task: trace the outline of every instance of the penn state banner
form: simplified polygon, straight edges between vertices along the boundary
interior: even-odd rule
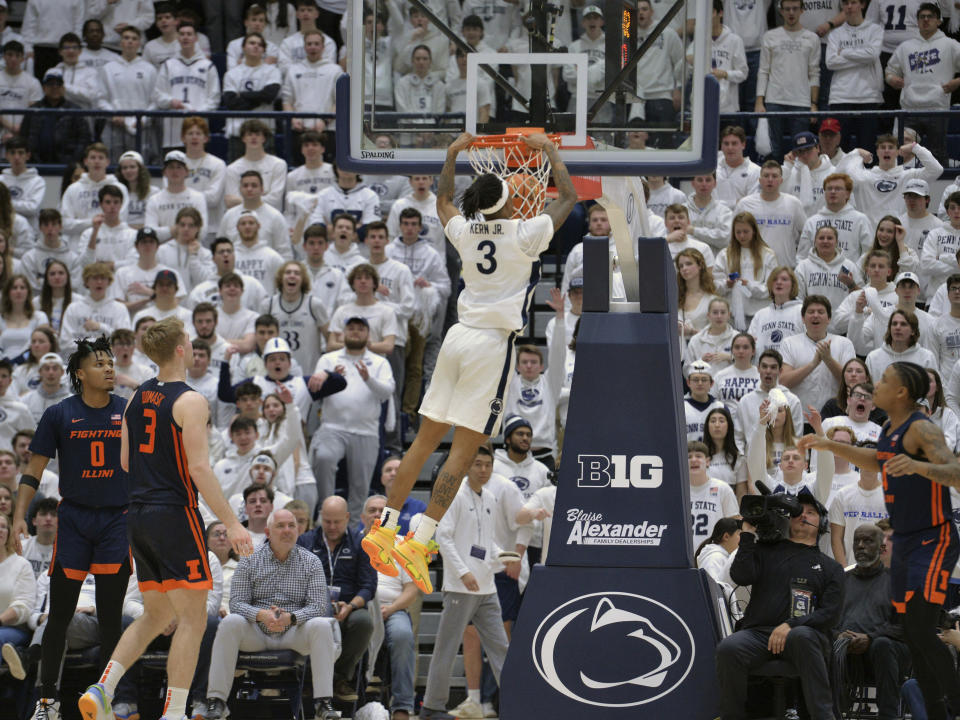
[[[533,568],[501,678],[501,718],[514,720],[536,717],[616,719],[629,718],[708,720],[716,717],[714,647],[720,636],[719,609],[724,601],[707,575],[693,566],[686,442],[683,420],[676,314],[676,274],[664,239],[638,240],[640,276],[638,303],[609,303],[609,247],[605,238],[584,242],[585,278],[584,300],[547,564]]]

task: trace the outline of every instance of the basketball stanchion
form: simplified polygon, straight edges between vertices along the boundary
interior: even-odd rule
[[[636,245],[641,277],[623,280],[639,286],[638,302],[610,303],[610,249],[606,239],[584,240],[584,300],[547,564],[533,567],[501,678],[501,719],[514,720],[543,717],[615,720],[657,719],[711,720],[717,716],[714,648],[721,636],[724,599],[706,572],[694,569],[685,436],[683,432],[679,348],[676,323],[677,287],[671,256],[663,239],[640,238]],[[633,210],[640,212],[644,207],[641,194]]]

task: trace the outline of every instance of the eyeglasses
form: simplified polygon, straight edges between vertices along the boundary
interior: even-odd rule
[[[210,533],[212,538],[228,538],[228,533],[224,530],[220,531],[214,531]]]
[[[934,20],[938,19],[937,15],[932,13],[924,13],[916,15],[918,20]]]
[[[871,395],[858,391],[854,391],[850,393],[850,397],[854,399],[867,400],[873,399]]]

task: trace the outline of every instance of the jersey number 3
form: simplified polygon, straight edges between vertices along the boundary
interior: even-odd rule
[[[483,240],[478,244],[477,248],[479,252],[483,253],[483,262],[475,263],[479,272],[486,275],[494,273],[497,268],[497,261],[495,258],[496,246],[494,242],[490,240]]]
[[[154,452],[157,417],[156,410],[149,408],[144,408],[144,419],[145,421],[144,430],[147,440],[139,445],[138,450],[142,453],[151,454]]]

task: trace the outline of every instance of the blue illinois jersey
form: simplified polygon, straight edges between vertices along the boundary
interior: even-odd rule
[[[59,492],[64,500],[88,507],[123,507],[129,503],[129,478],[120,466],[121,425],[125,402],[123,398],[111,394],[109,403],[101,408],[94,408],[85,404],[80,396],[73,395],[48,408],[43,414],[30,445],[31,452],[50,458],[59,457]]]
[[[889,421],[883,428],[877,444],[877,457],[881,464],[885,502],[895,533],[909,533],[940,525],[952,516],[951,502],[948,488],[917,474],[895,476],[886,474],[885,462],[899,454],[906,454],[915,459],[926,461],[922,454],[910,454],[904,449],[903,440],[910,426],[915,422],[931,422],[923,412],[915,412],[898,428],[891,428]]]
[[[128,436],[132,503],[174,505],[197,507],[197,489],[189,474],[182,438],[182,430],[173,417],[173,405],[182,394],[192,390],[185,382],[162,382],[153,378],[141,384],[132,397],[125,414]]]

